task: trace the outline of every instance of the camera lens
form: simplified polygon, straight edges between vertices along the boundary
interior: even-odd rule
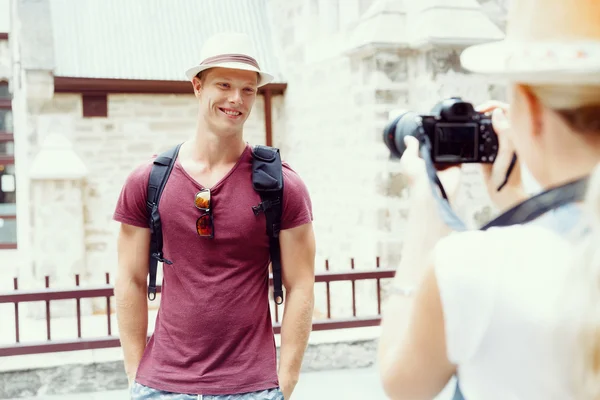
[[[417,114],[410,112],[404,112],[388,123],[384,129],[383,134],[383,140],[390,151],[393,157],[400,158],[406,149],[404,142],[404,136],[416,136],[418,131],[418,124],[416,120]]]

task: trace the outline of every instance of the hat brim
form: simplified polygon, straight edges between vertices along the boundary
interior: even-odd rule
[[[253,71],[258,73],[260,78],[258,84],[258,88],[272,82],[274,80],[274,76],[268,73],[261,71],[254,67],[245,63],[231,62],[226,63],[210,64],[197,65],[186,70],[185,74],[188,80],[192,81],[195,76],[199,73],[205,70],[212,68],[227,68],[232,69],[249,71]]]
[[[600,85],[600,42],[570,43],[527,43],[510,41],[505,39],[497,42],[475,45],[464,50],[461,55],[461,63],[464,68],[478,74],[487,75],[492,78],[530,84],[569,84]]]

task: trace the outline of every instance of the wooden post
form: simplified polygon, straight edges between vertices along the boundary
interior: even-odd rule
[[[263,94],[264,100],[265,129],[266,129],[266,146],[272,146],[273,139],[272,136],[272,104],[271,99],[272,95],[271,88],[266,87]]]

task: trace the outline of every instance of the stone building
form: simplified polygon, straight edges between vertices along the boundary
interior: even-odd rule
[[[190,84],[184,81],[183,69],[197,62],[203,39],[216,31],[233,30],[250,33],[258,48],[261,66],[276,73],[276,81],[260,92],[245,132],[249,143],[268,143],[280,148],[283,156],[305,180],[312,195],[317,239],[317,268],[321,271],[327,258],[333,270],[349,269],[349,259],[355,257],[357,268],[373,268],[379,255],[383,266],[396,266],[401,254],[406,205],[405,184],[380,137],[391,110],[403,108],[426,112],[443,97],[460,96],[475,103],[502,96],[502,87],[465,72],[459,65],[459,53],[468,45],[502,38],[502,9],[495,2],[470,0],[216,0],[165,2],[158,0],[105,0],[101,2],[57,0],[10,0],[10,29],[0,35],[0,83],[0,104],[0,150],[3,202],[15,205],[0,209],[1,287],[15,274],[28,286],[41,286],[43,275],[51,275],[52,286],[72,286],[74,273],[82,274],[84,282],[102,283],[104,273],[116,271],[116,225],[111,219],[117,197],[127,174],[147,157],[189,137],[194,132],[196,107]],[[462,197],[461,212],[469,221],[484,220],[491,211],[474,168]],[[4,114],[11,107],[14,123]],[[11,189],[11,182],[16,182],[16,200]]]

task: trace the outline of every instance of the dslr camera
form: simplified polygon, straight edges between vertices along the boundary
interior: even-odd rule
[[[448,165],[467,163],[493,163],[497,155],[498,149],[498,138],[492,127],[491,116],[486,114],[475,111],[473,105],[463,101],[458,96],[443,100],[435,105],[430,115],[421,115],[408,111],[404,111],[386,126],[383,133],[383,140],[391,153],[392,157],[400,158],[405,150],[404,137],[408,135],[416,137],[422,145],[426,142],[423,134],[429,139],[431,159],[436,166],[441,167]]]

